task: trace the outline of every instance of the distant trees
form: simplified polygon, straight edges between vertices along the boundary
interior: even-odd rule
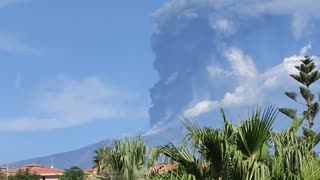
[[[26,170],[18,170],[18,172],[14,175],[9,176],[8,179],[11,180],[37,180],[41,179],[41,176],[37,174],[33,173],[31,173],[29,169],[24,169]]]
[[[0,168],[0,180],[6,180],[6,175]]]
[[[85,174],[84,173],[79,167],[75,166],[71,168],[66,170],[63,175],[59,177],[59,180],[83,180]]]

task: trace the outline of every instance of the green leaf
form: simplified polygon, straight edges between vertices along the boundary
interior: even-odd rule
[[[297,97],[297,93],[295,92],[285,92],[286,95],[290,98],[295,101],[297,101],[297,99],[296,99]]]
[[[297,111],[293,109],[289,108],[279,108],[279,111],[285,115],[292,119],[295,119],[297,116]]]
[[[311,102],[314,98],[314,96],[308,88],[300,86],[300,93],[302,96],[306,101],[307,103],[308,101],[309,99],[310,101]]]
[[[305,128],[306,127],[302,127],[304,136],[307,137],[315,137],[316,135],[316,134],[313,130]]]
[[[302,83],[303,84],[307,86],[309,85],[309,77],[307,73],[300,71],[299,73]]]
[[[315,70],[316,66],[314,62],[310,63],[307,67],[308,69],[304,72],[308,73],[313,72],[311,71]]]
[[[317,145],[320,141],[320,133],[317,133],[314,139],[314,145]]]
[[[268,141],[272,127],[272,125],[277,115],[277,111],[272,107],[268,107],[270,108],[266,108],[262,114],[260,109],[256,110],[256,112],[252,114],[252,117],[250,118],[241,125],[238,129],[237,142],[238,147],[239,145],[239,150],[247,157],[253,159],[264,159],[266,156],[267,151],[263,151],[262,147],[266,147],[264,146]]]
[[[307,56],[306,55],[304,60],[301,60],[302,63],[306,65],[308,65],[314,61],[312,60]]]
[[[318,80],[319,80],[320,76],[319,77],[319,72],[318,71],[314,71],[312,72],[311,72],[308,78],[308,86],[309,86]]]
[[[224,110],[221,108],[220,109],[220,113],[223,119],[225,128],[225,131],[228,139],[234,134],[234,130],[232,125],[228,120],[226,117]]]
[[[294,119],[294,120],[291,125],[289,129],[288,130],[295,133],[300,128],[303,123],[304,119],[302,118],[298,118]]]
[[[319,103],[317,102],[315,103],[313,103],[310,108],[310,114],[312,118],[312,122],[313,120],[319,112]]]
[[[300,75],[292,74],[290,74],[291,77],[302,84],[304,84],[304,82],[301,77]]]
[[[299,71],[301,71],[301,65],[297,66],[293,66]]]

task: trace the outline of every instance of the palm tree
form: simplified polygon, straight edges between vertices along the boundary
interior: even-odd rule
[[[108,167],[107,160],[110,155],[112,150],[110,148],[106,147],[103,147],[98,150],[95,151],[95,155],[96,154],[93,158],[94,167],[92,168],[97,168],[97,174],[102,176],[106,177],[108,173]]]
[[[108,172],[108,177],[113,180],[121,179],[130,180],[134,180],[144,178],[148,175],[148,166],[153,164],[151,156],[151,149],[146,146],[143,140],[140,135],[135,138],[128,138],[121,140],[115,140],[113,143],[114,149],[109,149],[107,148],[104,150],[101,149],[95,153],[97,154],[93,160],[96,165],[100,165],[101,169],[99,170],[102,172]]]
[[[270,107],[261,112],[260,108],[251,115],[250,117],[236,128],[228,121],[222,109],[221,111],[224,123],[224,129],[201,128],[195,123],[191,123],[190,121],[182,120],[183,124],[189,132],[184,142],[189,142],[189,145],[185,143],[179,148],[171,144],[159,147],[158,151],[179,164],[179,168],[175,171],[160,175],[158,177],[175,177],[171,179],[183,179],[180,177],[192,177],[198,180],[207,179],[233,179],[246,180],[261,179],[282,180],[286,179],[299,180],[303,179],[316,180],[320,179],[320,161],[314,149],[320,140],[320,134],[309,137],[299,134],[302,130],[301,125],[305,119],[295,119],[290,127],[281,133],[272,132],[272,124],[276,117],[277,113],[276,108]]]
[[[224,129],[201,128],[195,123],[191,123],[190,121],[182,120],[183,124],[189,132],[185,140],[191,140],[191,147],[185,144],[180,149],[171,144],[159,147],[159,151],[163,154],[169,157],[180,164],[180,168],[197,179],[255,179],[262,178],[266,179],[270,176],[270,172],[266,163],[270,158],[269,151],[270,147],[271,129],[272,124],[277,114],[275,107],[266,108],[263,113],[262,113],[260,108],[252,113],[253,114],[236,129],[227,119],[223,110],[221,108],[221,112],[224,123]],[[198,153],[191,154],[190,151],[194,151]]]

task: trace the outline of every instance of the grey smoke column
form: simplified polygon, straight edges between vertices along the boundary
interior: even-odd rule
[[[150,91],[153,106],[149,111],[151,124],[153,125],[158,122],[172,119],[184,109],[193,98],[193,81],[195,77],[199,75],[199,71],[205,69],[206,65],[210,62],[210,55],[214,46],[213,34],[212,29],[209,25],[207,19],[189,19],[186,17],[168,19],[168,20],[160,25],[160,31],[152,35],[152,47],[156,57],[154,62],[154,66],[159,75],[160,79]]]
[[[219,27],[215,27],[215,19],[221,19],[215,16],[216,12],[215,7],[210,5],[211,1],[181,1],[177,0],[172,2],[154,14],[154,21],[156,26],[156,30],[152,37],[152,48],[156,57],[154,62],[154,66],[158,73],[160,79],[150,91],[152,106],[149,111],[151,125],[161,122],[179,120],[177,115],[182,115],[183,111],[189,106],[192,101],[196,92],[200,89],[208,89],[207,85],[209,80],[207,68],[209,64],[216,63],[221,59],[219,51],[222,51],[225,40],[231,32],[219,32]]]
[[[152,106],[149,110],[150,120],[151,126],[161,122],[166,122],[175,120],[179,120],[177,116],[182,114],[185,109],[192,103],[196,95],[208,93],[210,98],[215,99],[221,99],[225,91],[220,89],[226,87],[226,80],[214,79],[213,84],[208,74],[207,67],[213,64],[217,64],[223,67],[229,66],[225,60],[223,54],[226,48],[234,46],[240,48],[246,47],[245,52],[251,55],[255,53],[259,60],[264,61],[263,54],[269,54],[275,53],[275,57],[282,57],[278,59],[280,60],[288,54],[285,55],[286,43],[295,43],[294,39],[299,37],[305,28],[304,23],[314,19],[320,19],[319,13],[315,13],[320,6],[320,1],[306,0],[302,4],[297,0],[293,0],[290,4],[282,0],[172,0],[171,2],[159,10],[154,15],[154,21],[156,29],[152,36],[152,48],[155,55],[154,66],[159,75],[159,81],[150,90],[150,95],[152,102]],[[267,47],[277,48],[277,52],[266,52]],[[285,41],[279,41],[279,37],[287,40]],[[300,10],[303,4],[304,9]]]

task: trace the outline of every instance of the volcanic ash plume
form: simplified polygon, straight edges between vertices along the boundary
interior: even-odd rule
[[[294,0],[290,1],[276,0],[174,0],[154,13],[155,30],[152,36],[152,48],[155,54],[154,66],[159,75],[159,81],[150,90],[152,105],[149,111],[151,125],[162,124],[179,120],[178,115],[182,115],[190,107],[203,100],[221,100],[229,90],[235,89],[239,81],[254,81],[252,77],[245,77],[232,70],[243,56],[244,61],[239,62],[249,64],[254,77],[257,73],[255,62],[245,54],[254,52],[256,57],[263,62],[263,53],[271,54],[276,52],[266,52],[267,47],[273,47],[280,35],[286,35],[286,43],[290,43],[302,37],[308,22],[318,20],[320,16],[317,10],[320,6],[320,1],[307,0],[303,1]],[[230,57],[229,52],[242,57]],[[211,106],[210,101],[201,105]],[[281,52],[281,47],[276,51]],[[248,51],[243,52],[243,48]],[[250,86],[255,84],[250,82]]]

